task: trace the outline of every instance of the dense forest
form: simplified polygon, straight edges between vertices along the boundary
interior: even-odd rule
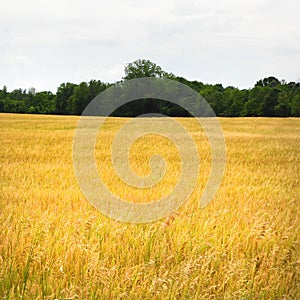
[[[207,84],[197,81],[190,81],[186,79],[164,71],[156,64],[148,60],[137,60],[125,66],[125,75],[123,81],[135,78],[149,77],[166,78],[172,79],[187,85],[203,96],[213,109],[217,116],[235,117],[244,116],[287,117],[300,117],[300,82],[287,82],[271,76],[258,81],[253,88],[247,89],[239,89],[231,86],[223,88],[222,84]],[[69,83],[62,83],[57,89],[56,95],[48,91],[37,92],[33,87],[26,90],[18,89],[8,92],[6,85],[0,91],[0,112],[25,113],[79,115],[93,98],[113,84],[103,82],[99,80],[93,80],[79,84]],[[165,101],[150,99],[143,99],[132,102],[116,111],[112,115],[119,116],[135,116],[149,112],[157,112],[175,116],[187,116],[187,112]]]

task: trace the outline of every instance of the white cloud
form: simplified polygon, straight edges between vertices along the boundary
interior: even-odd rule
[[[154,61],[167,70],[181,76],[206,82],[219,82],[229,85],[249,87],[262,77],[269,74],[289,80],[297,80],[300,75],[297,67],[300,63],[299,2],[295,0],[280,1],[276,0],[259,0],[247,1],[243,0],[205,1],[188,0],[184,1],[174,0],[145,2],[136,0],[88,1],[42,1],[32,0],[27,1],[13,0],[4,3],[0,12],[0,85],[6,84],[10,88],[34,86],[38,89],[50,89],[54,91],[59,84],[66,81],[77,82],[94,78],[109,82],[121,79],[125,64],[137,58],[146,58]]]

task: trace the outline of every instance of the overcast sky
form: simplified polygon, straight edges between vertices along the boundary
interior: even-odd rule
[[[49,90],[55,92],[57,87],[64,82],[72,82],[76,83],[97,79],[107,82],[119,81],[124,75],[124,66],[128,63],[140,58],[148,59],[160,65],[164,70],[189,79],[197,80],[207,83],[221,83],[225,86],[231,85],[241,88],[248,88],[253,86],[257,80],[270,75],[289,81],[300,81],[300,0],[246,0],[199,1],[185,0],[154,0],[150,1],[132,0],[111,0],[107,1],[97,0],[86,1],[72,0],[53,0],[49,1],[31,0],[11,0],[1,2],[0,19],[0,88],[5,84],[10,92],[14,88],[24,88],[35,87],[38,91]]]

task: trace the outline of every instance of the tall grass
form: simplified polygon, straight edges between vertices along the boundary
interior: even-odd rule
[[[227,146],[227,164],[222,185],[214,200],[203,210],[198,209],[198,202],[207,178],[210,162],[210,152],[205,136],[191,119],[181,119],[182,124],[190,131],[197,144],[201,158],[201,172],[196,189],[183,207],[166,219],[154,223],[134,225],[118,222],[102,215],[86,201],[77,185],[72,164],[72,143],[77,117],[0,114],[0,227],[0,299],[296,299],[300,297],[300,119],[221,119]],[[149,173],[148,160],[153,152],[165,155],[168,165],[168,171],[162,182],[151,189],[139,190],[126,185],[115,176],[109,159],[111,142],[116,130],[124,124],[124,119],[112,118],[105,125],[102,139],[98,140],[96,156],[101,175],[111,190],[129,201],[146,202],[168,194],[177,182],[179,169],[177,149],[164,138],[149,136],[139,140],[133,146],[131,153],[132,168],[140,175]]]

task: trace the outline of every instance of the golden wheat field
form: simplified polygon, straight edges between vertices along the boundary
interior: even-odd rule
[[[72,159],[72,143],[78,117],[62,116],[0,114],[0,227],[0,299],[300,299],[300,119],[252,118],[220,119],[226,142],[227,162],[222,184],[212,202],[204,209],[199,209],[198,202],[206,182],[210,163],[210,149],[204,133],[196,125],[192,118],[178,120],[189,131],[197,145],[201,160],[201,168],[196,188],[185,204],[175,213],[160,221],[143,224],[133,224],[118,222],[103,215],[88,202],[81,192],[74,174]],[[162,182],[151,188],[139,189],[128,186],[117,177],[110,161],[110,145],[115,133],[127,120],[120,118],[110,118],[104,125],[102,137],[96,144],[96,159],[107,167],[99,168],[99,172],[112,192],[130,201],[145,202],[157,199],[171,192],[175,185],[180,168],[178,154],[173,144],[164,137],[147,135],[137,140],[131,150],[130,161],[132,168],[137,174],[144,175],[149,171],[148,159],[157,152],[166,158],[167,170]],[[163,126],[164,122],[163,118],[157,120],[159,126]],[[149,119],[140,119],[141,125]]]

